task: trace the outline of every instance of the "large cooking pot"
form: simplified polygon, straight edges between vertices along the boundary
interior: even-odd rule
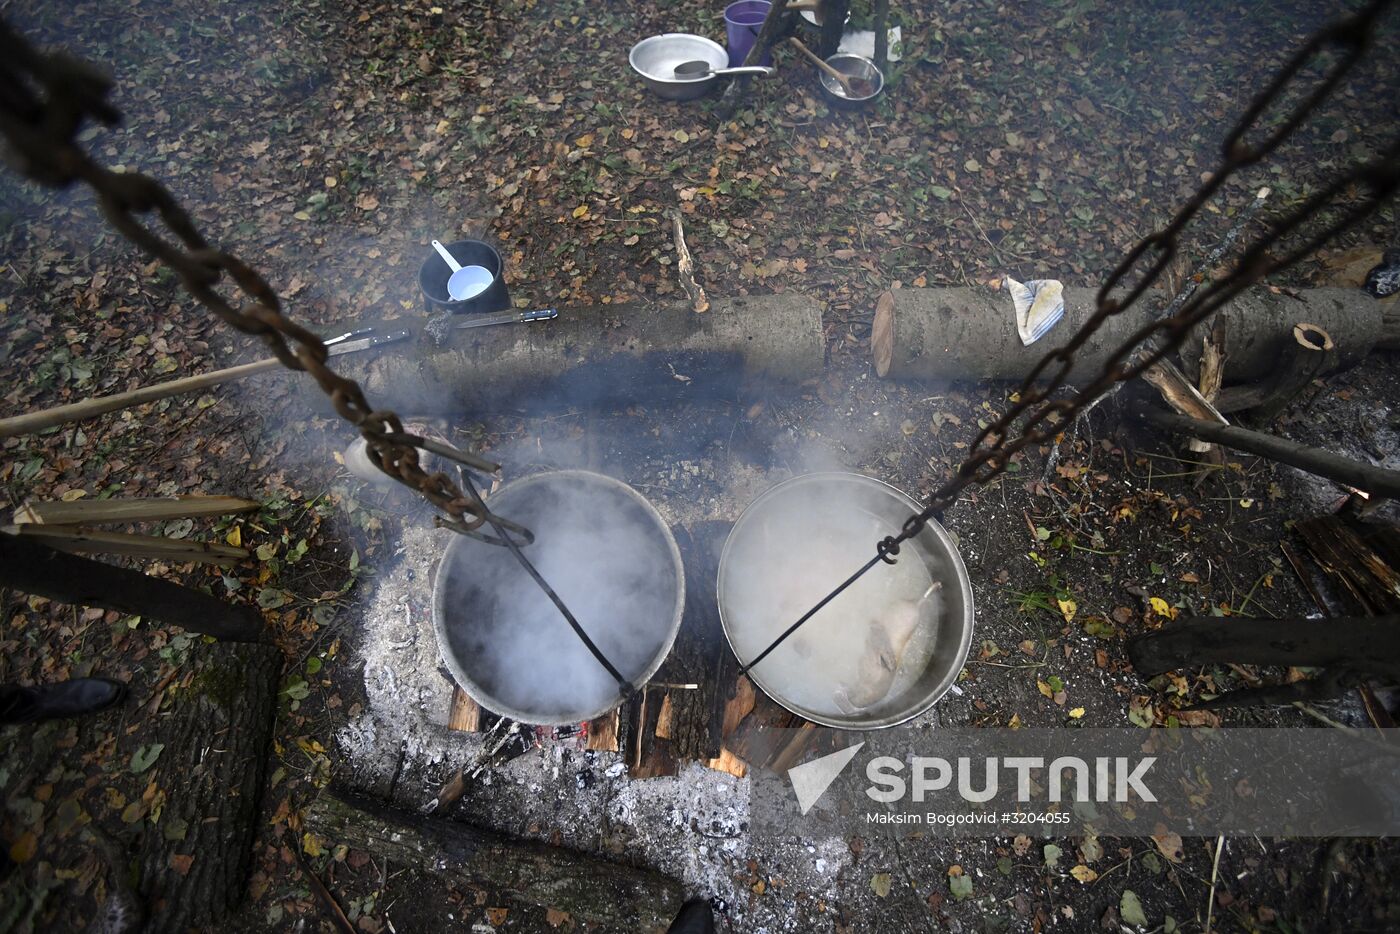
[[[804,718],[830,727],[860,730],[896,726],[926,711],[952,687],[964,664],[973,634],[973,598],[966,570],[946,530],[931,520],[918,536],[903,544],[895,565],[879,563],[748,672],[754,683],[777,702]],[[849,473],[818,473],[792,478],[764,492],[745,509],[726,540],[718,566],[718,606],[723,629],[740,663],[746,664],[830,591],[873,556],[877,541],[899,532],[904,521],[922,508],[912,497],[876,479]]]
[[[629,54],[629,63],[650,89],[662,97],[673,100],[688,100],[701,97],[715,86],[718,78],[712,74],[687,78],[676,78],[675,68],[684,62],[704,61],[713,69],[728,69],[729,73],[770,76],[775,70],[761,65],[730,69],[728,52],[717,43],[705,37],[691,34],[668,33],[646,38],[633,46]]]
[[[668,653],[679,629],[684,602],[684,576],[679,550],[666,522],[647,500],[622,481],[580,469],[542,473],[507,484],[488,499],[492,512],[532,529],[536,540],[522,549],[604,654],[635,688],[650,680]],[[458,535],[448,546],[439,567],[433,591],[433,616],[440,652],[456,683],[484,708],[527,724],[572,725],[607,713],[621,701],[619,687],[507,548]]]

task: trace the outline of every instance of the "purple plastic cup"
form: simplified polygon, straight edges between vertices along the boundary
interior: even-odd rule
[[[730,67],[737,67],[743,64],[745,59],[755,42],[757,34],[769,11],[771,4],[768,0],[737,0],[725,7],[724,16],[727,33],[727,43]],[[767,66],[771,64],[771,54],[765,53],[756,64]]]

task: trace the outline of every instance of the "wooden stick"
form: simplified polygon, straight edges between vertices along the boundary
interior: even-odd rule
[[[1211,329],[1202,339],[1202,352],[1198,377],[1198,388],[1203,399],[1213,406],[1223,383],[1225,352],[1225,322],[1223,318],[1218,318]],[[1215,445],[1193,439],[1190,445],[1191,450],[1209,456],[1205,459],[1218,464],[1220,453]]]
[[[0,527],[0,532],[42,541],[53,548],[72,553],[113,554],[137,557],[154,557],[183,562],[189,561],[229,566],[249,556],[249,550],[219,543],[97,530],[75,525],[45,525],[16,525]]]
[[[1331,452],[1309,447],[1264,433],[1149,409],[1142,412],[1142,417],[1161,428],[1215,442],[1231,448],[1264,457],[1346,485],[1393,498],[1400,496],[1400,471],[1384,469],[1342,457]]]
[[[857,96],[850,83],[850,77],[839,71],[812,52],[796,36],[789,37],[789,42],[798,49],[821,70],[839,82],[846,91],[848,96]]]
[[[703,289],[695,280],[695,265],[691,254],[685,242],[681,211],[673,211],[674,233],[674,242],[678,257],[677,268],[681,284],[691,301],[695,312],[703,313],[709,310],[710,304]]]
[[[281,365],[275,357],[124,392],[42,410],[0,420],[0,438],[31,434],[64,424],[202,389],[273,369]]]
[[[255,510],[260,506],[259,502],[228,496],[187,495],[171,497],[145,498],[80,499],[70,502],[28,502],[14,513],[13,520],[15,524],[92,524],[126,522],[162,521],[176,518],[218,516]]]
[[[248,605],[231,605],[202,592],[132,570],[61,552],[33,539],[0,533],[0,582],[27,593],[44,596],[63,603],[98,607],[159,620],[196,632],[231,641],[258,641],[265,627],[261,612]]]

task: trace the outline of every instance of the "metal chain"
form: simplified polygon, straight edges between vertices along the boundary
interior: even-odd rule
[[[483,525],[485,509],[443,472],[428,473],[421,467],[416,447],[390,438],[405,433],[399,417],[392,411],[372,408],[357,382],[339,375],[327,365],[328,349],[317,335],[284,317],[278,296],[261,274],[231,254],[211,247],[169,192],[152,178],[138,173],[116,173],[96,163],[76,140],[88,118],[109,126],[119,123],[121,113],[107,102],[111,79],[71,55],[40,53],[0,19],[0,133],[8,143],[6,158],[25,176],[48,187],[63,188],[81,180],[93,190],[108,221],[127,238],[173,269],[194,299],[240,332],[260,337],[284,367],[310,373],[342,417],[358,428],[375,463],[386,474],[422,495],[446,515],[435,517],[439,525],[467,533]],[[236,305],[214,289],[226,273],[245,299]],[[154,212],[174,236],[175,243],[156,232],[140,218]]]
[[[1115,384],[1133,379],[1179,347],[1194,327],[1261,278],[1288,268],[1366,218],[1400,187],[1400,139],[1393,141],[1377,160],[1350,168],[1280,221],[1249,247],[1230,274],[1195,293],[1171,313],[1140,327],[1116,349],[1094,380],[1065,398],[1050,398],[1067,384],[1076,353],[1109,318],[1124,313],[1160,278],[1179,249],[1182,232],[1201,209],[1237,171],[1257,163],[1274,151],[1330,94],[1372,47],[1375,23],[1396,0],[1374,0],[1366,8],[1317,32],[1289,61],[1254,100],[1224,142],[1221,165],[1164,228],[1146,237],[1126,254],[1096,295],[1096,311],[1064,345],[1046,354],[1023,380],[1011,408],[979,433],[956,474],[936,490],[922,510],[905,521],[899,533],[880,540],[874,557],[740,669],[743,673],[759,663],[811,617],[881,561],[893,564],[902,544],[919,534],[929,522],[941,514],[970,486],[986,484],[1003,473],[1012,456],[1030,445],[1047,442]],[[1251,146],[1245,139],[1270,109],[1280,103],[1304,69],[1332,49],[1340,56],[1262,142]],[[1144,260],[1151,263],[1141,278],[1120,298],[1112,294]],[[1317,220],[1344,194],[1354,200],[1332,221]],[[1292,233],[1302,232],[1303,242],[1274,257],[1272,249]]]

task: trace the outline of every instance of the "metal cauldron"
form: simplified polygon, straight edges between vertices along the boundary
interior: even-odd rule
[[[487,500],[492,512],[530,528],[536,540],[522,549],[570,609],[589,636],[635,688],[650,680],[670,650],[680,626],[684,601],[684,576],[679,549],[666,522],[647,500],[622,481],[586,470],[563,470],[539,474],[507,484]],[[522,722],[543,725],[573,724],[603,716],[620,702],[620,689],[506,548],[458,535],[449,545],[438,568],[433,594],[433,619],[441,656],[457,684],[486,709]]]
[[[835,728],[863,730],[898,725],[926,711],[951,688],[965,663],[973,631],[973,597],[967,572],[946,529],[931,520],[918,536],[903,544],[895,566],[875,565],[857,585],[827,606],[748,673],[755,684],[776,701],[801,717]],[[854,473],[818,473],[792,478],[764,492],[743,511],[722,548],[718,577],[718,607],[724,632],[741,663],[746,663],[874,554],[879,539],[899,532],[904,521],[922,508],[914,499],[886,483]],[[890,676],[888,692],[864,697],[854,675],[869,670],[867,649],[877,626],[883,632],[895,615],[907,620],[898,673]],[[848,699],[844,706],[836,696],[839,690]],[[862,696],[862,704],[851,704],[851,696]]]

